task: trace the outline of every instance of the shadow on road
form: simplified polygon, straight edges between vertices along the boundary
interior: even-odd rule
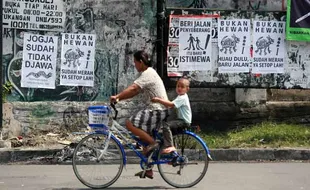
[[[125,189],[129,190],[133,189],[137,190],[142,189],[140,190],[145,189],[176,189],[174,188],[166,187],[162,186],[158,186],[142,187],[138,187],[135,186],[131,187],[111,187],[104,189],[106,190],[110,190],[108,189],[115,190],[127,190]],[[90,190],[90,188],[77,188],[79,189],[73,188],[54,188],[51,190]]]

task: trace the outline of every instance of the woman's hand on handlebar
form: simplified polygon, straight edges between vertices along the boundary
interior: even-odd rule
[[[114,103],[114,104],[118,102],[119,101],[119,97],[118,99],[117,95],[113,96],[111,96],[110,99],[110,103]]]
[[[112,108],[113,108],[115,112],[115,116],[112,118],[115,120],[117,118],[118,112],[115,106],[115,104],[119,101],[119,97],[118,99],[117,95],[113,96],[111,96],[110,99],[110,104]]]

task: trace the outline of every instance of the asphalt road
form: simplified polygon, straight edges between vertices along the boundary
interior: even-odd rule
[[[211,162],[207,173],[204,179],[197,185],[189,189],[227,190],[310,190],[310,163],[287,162],[283,163],[221,163]],[[71,165],[0,165],[0,190],[86,190],[87,188],[77,180],[73,172]],[[153,180],[149,179],[140,179],[133,174],[139,170],[138,165],[127,165],[127,169],[124,169],[122,175],[116,183],[108,189],[175,189],[164,182],[161,178],[160,175],[156,172]]]

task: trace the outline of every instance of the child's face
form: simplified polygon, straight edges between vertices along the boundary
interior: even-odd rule
[[[187,93],[187,92],[189,89],[188,83],[185,82],[187,81],[180,80],[177,82],[176,91],[178,95],[182,95],[186,93]]]

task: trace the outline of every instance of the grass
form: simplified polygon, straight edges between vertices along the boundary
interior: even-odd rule
[[[309,126],[289,124],[278,124],[269,122],[243,128],[238,130],[236,129],[225,132],[214,131],[208,132],[200,132],[199,135],[203,138],[210,148],[286,148],[293,147],[310,148],[310,128]]]

